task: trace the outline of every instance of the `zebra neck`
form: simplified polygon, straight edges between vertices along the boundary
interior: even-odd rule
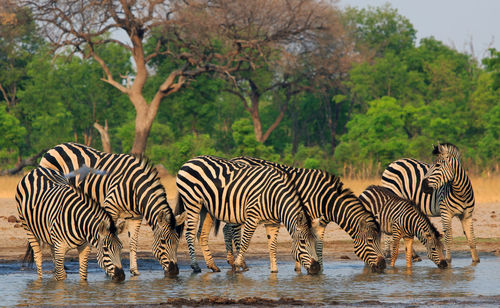
[[[451,183],[451,193],[463,202],[465,203],[474,204],[474,196],[471,183],[469,178],[466,173],[463,167],[459,164],[457,168],[457,172],[456,172],[452,182]]]

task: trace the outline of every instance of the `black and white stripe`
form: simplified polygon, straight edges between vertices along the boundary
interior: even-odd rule
[[[42,257],[41,244],[45,243],[51,247],[55,266],[55,279],[60,280],[66,279],[66,273],[64,269],[64,259],[66,252],[70,249],[77,248],[79,252],[80,266],[80,279],[87,280],[87,271],[88,257],[92,246],[96,247],[98,264],[115,280],[120,281],[125,278],[121,263],[121,253],[122,245],[117,235],[117,229],[109,214],[92,199],[76,189],[70,186],[64,175],[57,171],[40,167],[23,176],[17,187],[16,198],[20,219],[28,235],[29,247],[27,254],[34,254],[39,279],[42,277]]]
[[[99,202],[111,216],[115,222],[120,218],[126,219],[130,241],[130,272],[134,275],[139,275],[136,254],[140,225],[143,217],[152,228],[154,233],[153,246],[153,254],[159,261],[166,273],[176,275],[178,274],[177,258],[177,248],[185,214],[175,216],[167,201],[166,192],[159,179],[156,169],[145,159],[126,154],[112,154],[101,152],[90,147],[74,143],[65,143],[54,147],[43,156],[40,165],[67,174],[79,169],[83,165],[96,169],[107,171],[107,176],[103,177],[92,173],[82,180],[80,174],[76,172],[74,178],[70,179],[71,183]]]
[[[349,189],[344,188],[340,178],[321,170],[296,168],[285,165],[250,157],[239,157],[231,160],[257,166],[268,166],[286,173],[293,184],[305,206],[309,216],[313,219],[313,230],[317,239],[317,245],[316,250],[320,263],[322,263],[322,256],[324,232],[328,223],[335,222],[354,239],[354,252],[375,271],[382,271],[385,267],[385,261],[379,246],[380,240],[380,230],[374,216],[364,208],[357,197]],[[267,225],[268,230],[271,234],[268,245],[271,251],[271,268],[276,261],[275,256],[277,234],[279,229],[279,225]],[[230,236],[238,230],[231,231],[225,225],[224,230],[225,236]],[[227,245],[229,248],[229,240]]]
[[[422,212],[431,217],[440,216],[445,234],[446,261],[451,262],[452,231],[451,221],[456,215],[460,220],[470,248],[473,262],[480,262],[476,247],[472,219],[475,203],[473,190],[470,180],[460,162],[460,153],[456,146],[447,143],[435,146],[433,152],[436,157],[432,165],[412,159],[400,159],[390,164],[382,174],[382,184],[398,195],[416,203]]]
[[[210,230],[213,219],[231,223],[244,224],[240,250],[234,263],[235,268],[244,268],[244,255],[248,248],[250,240],[259,222],[283,223],[292,237],[292,253],[296,261],[300,262],[310,273],[317,273],[320,269],[314,249],[314,237],[310,230],[310,223],[299,197],[288,180],[286,175],[273,168],[261,167],[256,167],[211,156],[199,156],[188,161],[180,169],[177,176],[177,185],[179,193],[179,202],[185,205],[187,216],[186,235],[193,271],[200,272],[195,256],[194,241],[195,233],[202,208],[205,208],[209,215],[206,215],[203,225],[203,230]],[[207,264],[212,270],[216,270],[205,239],[200,240]]]
[[[407,268],[412,266],[413,237],[417,237],[426,248],[428,257],[440,268],[446,268],[447,264],[443,252],[443,246],[440,240],[441,236],[430,221],[428,217],[420,211],[412,201],[401,198],[385,187],[372,185],[362,192],[359,198],[365,208],[371,212],[376,216],[381,228],[381,231],[388,235],[392,235],[392,252],[391,265],[394,266],[399,252],[399,244],[402,237],[406,245],[406,254]]]

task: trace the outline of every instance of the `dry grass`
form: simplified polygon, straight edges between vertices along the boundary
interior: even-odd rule
[[[475,194],[476,202],[479,203],[489,203],[500,202],[500,176],[492,176],[488,177],[474,176],[471,179]],[[17,185],[22,176],[0,176],[0,198],[14,198]],[[370,185],[381,185],[381,178],[355,179],[344,178],[343,181],[346,187],[352,189],[355,194],[359,195],[364,189]],[[161,178],[161,182],[165,187],[169,199],[176,197],[177,193],[176,191],[175,176],[167,175]]]
[[[0,176],[0,198],[14,198],[15,196],[17,184],[18,184],[22,177],[23,176]]]
[[[500,202],[500,176],[471,176],[471,180],[474,190],[476,203],[491,203]],[[381,185],[381,178],[355,179],[347,179],[343,179],[345,186],[351,188],[357,196],[364,190],[364,189],[370,185]]]

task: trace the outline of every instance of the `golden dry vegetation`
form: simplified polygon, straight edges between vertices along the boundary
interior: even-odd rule
[[[500,202],[500,175],[496,176],[475,176],[471,177],[472,184],[474,189],[476,201],[478,203],[485,203]],[[17,184],[22,177],[23,176],[0,176],[0,198],[14,198]],[[357,179],[353,178],[345,178],[343,181],[346,187],[352,189],[355,194],[358,195],[369,185],[380,185],[381,181],[380,178]],[[175,176],[169,175],[164,175],[161,179],[162,184],[164,185],[169,199],[176,197],[176,193]]]

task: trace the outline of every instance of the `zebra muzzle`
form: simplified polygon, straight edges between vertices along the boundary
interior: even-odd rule
[[[124,271],[122,268],[116,267],[115,266],[112,278],[113,281],[121,281],[125,280],[125,276]]]
[[[307,269],[308,273],[309,274],[313,274],[311,275],[318,274],[320,272],[321,268],[320,264],[316,260],[312,259],[310,267]]]
[[[179,269],[177,263],[170,262],[168,266],[166,271],[164,271],[165,276],[177,276],[179,273]]]
[[[422,191],[425,193],[429,194],[433,193],[433,188],[429,186],[429,181],[426,179],[425,178],[422,182]]]
[[[372,266],[371,265],[372,272],[382,273],[386,267],[386,262],[383,256],[378,256],[377,259],[376,263]]]
[[[446,260],[442,260],[437,264],[438,268],[442,269],[447,268],[448,264]]]

